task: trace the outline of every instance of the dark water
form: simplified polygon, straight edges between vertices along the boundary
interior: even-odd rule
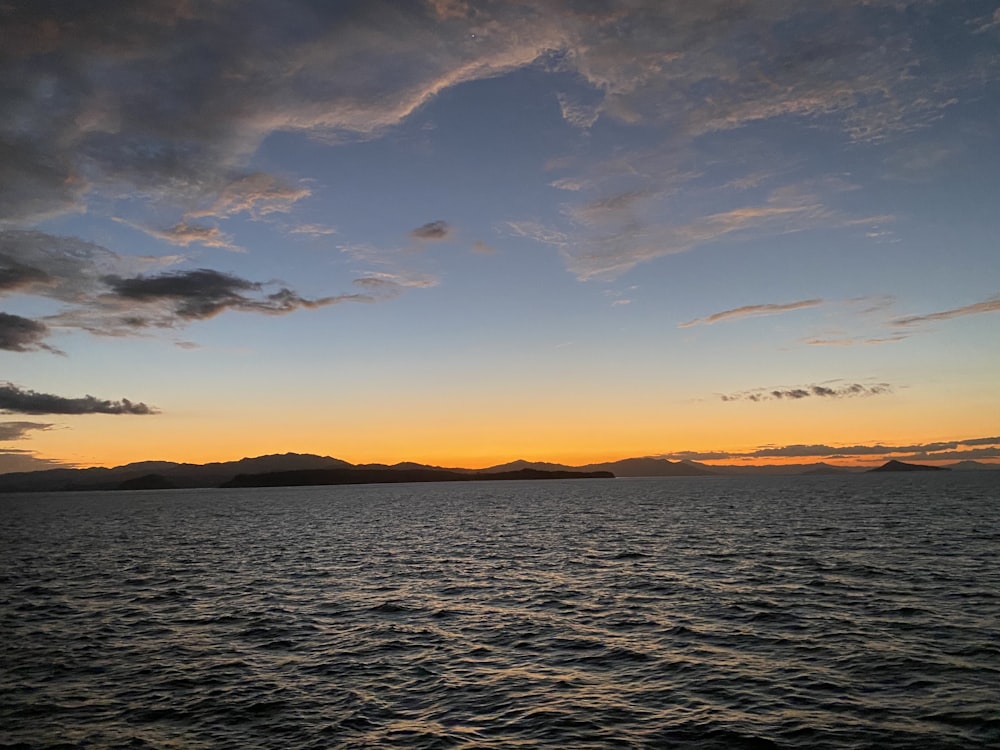
[[[1000,473],[747,479],[607,480],[0,496],[0,745],[4,747],[264,748],[1000,748]]]

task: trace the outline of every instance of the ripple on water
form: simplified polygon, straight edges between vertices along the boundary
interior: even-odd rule
[[[1000,746],[1000,554],[1000,477],[952,475],[947,477],[852,477],[449,484],[146,493],[93,493],[0,497],[6,520],[0,535],[0,747],[239,747],[614,748],[983,748]]]

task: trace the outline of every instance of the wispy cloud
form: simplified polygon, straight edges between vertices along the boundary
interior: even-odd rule
[[[0,422],[0,441],[12,441],[24,439],[30,436],[30,433],[36,431],[45,431],[50,429],[55,426],[50,423],[43,423],[20,421],[10,421],[6,422]]]
[[[590,128],[598,118],[601,112],[600,101],[590,102],[581,102],[564,93],[558,93],[557,98],[563,118],[571,125],[585,130]]]
[[[699,325],[711,325],[715,323],[752,317],[773,315],[808,308],[816,307],[824,303],[824,299],[811,299],[788,303],[770,303],[744,306],[723,311],[704,317],[691,320],[678,324],[679,329]]]
[[[728,197],[739,198],[744,205],[722,211],[704,213],[705,206],[718,204],[720,187],[707,188],[697,174],[665,164],[663,174],[650,174],[651,167],[642,164],[643,175],[628,178],[641,186],[608,194],[588,202],[565,206],[564,213],[571,227],[560,231],[562,242],[546,242],[558,246],[565,257],[570,270],[582,280],[598,278],[613,279],[641,264],[659,258],[721,243],[819,230],[851,229],[891,221],[889,216],[855,216],[834,207],[842,193],[853,187],[839,180],[808,180],[793,184],[775,185],[756,202],[748,202],[741,188],[721,188]],[[548,241],[543,234],[523,232],[539,241]],[[512,228],[531,226],[527,223],[510,222]],[[609,178],[612,185],[621,181],[616,177]]]
[[[834,399],[866,397],[889,394],[893,392],[893,385],[886,383],[867,384],[850,383],[831,387],[827,385],[817,384],[789,387],[762,388],[719,395],[720,400],[728,402],[741,401],[761,402],[790,400],[794,401],[813,398],[825,398]]]
[[[23,389],[11,383],[0,383],[0,413],[83,415],[84,414],[141,415],[157,414],[157,410],[142,403],[123,399],[116,401],[99,399],[89,395],[78,398],[70,398]]]
[[[292,234],[301,234],[313,237],[322,237],[332,235],[337,233],[336,228],[320,224],[301,224],[290,228],[289,231]]]
[[[160,229],[139,224],[116,217],[116,221],[141,231],[148,235],[177,246],[186,247],[192,244],[198,244],[208,247],[225,249],[238,252],[244,249],[235,244],[233,238],[216,226],[189,223],[184,221],[165,229]]]
[[[558,229],[533,220],[523,220],[521,221],[508,221],[503,225],[510,234],[517,237],[525,238],[556,247],[564,247],[570,242],[570,236],[564,232]]]
[[[208,217],[223,218],[245,213],[256,219],[261,219],[275,213],[289,213],[295,203],[310,196],[312,192],[308,187],[291,185],[276,177],[265,173],[257,172],[237,177],[224,186],[215,197],[211,205],[207,208],[191,211],[186,215],[193,218]]]
[[[900,317],[891,321],[892,326],[903,328],[918,326],[926,323],[994,312],[1000,312],[1000,297],[995,297],[984,301],[933,313]]]

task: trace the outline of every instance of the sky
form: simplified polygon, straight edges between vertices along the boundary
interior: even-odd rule
[[[1000,460],[1000,3],[995,0],[342,0],[338,2],[186,0],[13,0],[0,8],[0,472],[117,464],[153,459],[202,463],[272,453],[318,453],[350,461],[483,467],[519,458],[576,464],[647,455],[722,463]]]

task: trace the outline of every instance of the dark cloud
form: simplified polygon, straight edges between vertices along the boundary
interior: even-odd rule
[[[211,317],[227,307],[235,307],[248,301],[243,292],[259,290],[262,285],[206,268],[192,271],[167,273],[155,276],[140,276],[129,278],[111,276],[104,278],[112,293],[121,299],[142,302],[168,300],[174,303],[177,315],[183,318],[202,318]]]
[[[43,270],[22,264],[5,255],[0,255],[0,293],[8,292],[30,287],[37,284],[45,284],[51,277]]]
[[[0,441],[12,441],[22,439],[28,437],[30,432],[47,430],[55,426],[50,423],[42,423],[19,421],[12,421],[8,422],[0,422]]]
[[[436,220],[423,225],[414,229],[410,233],[411,237],[422,240],[442,240],[448,238],[451,232],[451,228],[449,224],[442,220]]]
[[[23,352],[36,350],[59,351],[42,342],[49,333],[48,326],[40,322],[19,316],[0,312],[0,350]]]
[[[5,413],[40,414],[67,414],[71,415],[90,414],[121,414],[144,415],[154,414],[158,411],[143,403],[122,399],[118,401],[104,400],[89,395],[79,398],[69,398],[22,389],[13,383],[0,383],[0,412]]]
[[[893,387],[887,383],[882,383],[867,385],[853,383],[834,387],[822,385],[812,385],[788,388],[756,389],[728,394],[721,394],[720,398],[724,401],[750,401],[755,402],[779,400],[798,400],[810,398],[833,398],[833,399],[882,395],[893,392]]]
[[[199,269],[194,271],[170,272],[158,275],[127,278],[109,276],[104,279],[110,290],[105,299],[152,304],[165,303],[175,316],[184,320],[204,319],[212,317],[227,309],[275,314],[286,314],[301,308],[311,309],[346,302],[371,302],[374,298],[360,294],[350,294],[311,299],[305,298],[285,287],[271,293],[263,293],[264,284],[209,269]],[[147,319],[140,315],[135,318],[135,326]]]

